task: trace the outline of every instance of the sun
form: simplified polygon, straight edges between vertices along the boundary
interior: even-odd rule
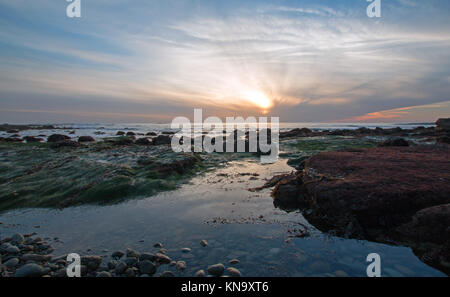
[[[272,102],[263,92],[259,91],[249,91],[244,94],[244,98],[249,101],[261,108],[265,110],[270,109],[268,108],[272,107]]]

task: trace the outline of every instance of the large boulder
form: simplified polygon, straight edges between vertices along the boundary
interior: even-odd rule
[[[305,218],[319,230],[340,236],[406,245],[410,246],[425,258],[433,256],[433,261],[423,261],[449,274],[450,270],[446,268],[447,259],[443,255],[450,245],[450,217],[449,213],[450,193],[450,152],[446,146],[417,146],[413,147],[381,147],[369,149],[355,149],[317,154],[306,161],[304,171],[284,178],[275,186],[273,193],[275,206],[291,211],[295,205],[302,210]]]

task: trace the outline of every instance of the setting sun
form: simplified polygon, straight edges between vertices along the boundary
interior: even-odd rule
[[[271,107],[272,106],[272,102],[271,101],[263,92],[257,91],[248,91],[250,92],[246,92],[244,96],[245,99],[264,109],[267,109]]]

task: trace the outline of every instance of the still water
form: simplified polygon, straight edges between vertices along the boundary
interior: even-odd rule
[[[199,174],[176,190],[108,206],[86,206],[69,208],[61,210],[47,209],[30,209],[10,211],[0,215],[0,232],[2,237],[18,232],[24,233],[37,232],[40,237],[49,237],[55,250],[54,256],[75,252],[84,255],[94,254],[104,256],[106,262],[113,251],[132,248],[142,252],[157,252],[154,243],[162,242],[172,260],[185,260],[188,268],[183,272],[178,272],[172,267],[167,268],[179,276],[193,276],[195,272],[217,262],[228,266],[228,261],[236,258],[241,262],[234,266],[239,269],[243,276],[366,276],[366,258],[369,253],[378,253],[381,257],[382,276],[446,276],[440,272],[420,262],[408,247],[398,247],[364,241],[344,239],[323,234],[308,223],[299,212],[287,213],[274,207],[269,188],[259,192],[249,192],[249,188],[261,186],[265,180],[275,175],[292,171],[283,158],[274,164],[261,165],[255,157],[228,163],[225,167]],[[291,236],[308,227],[311,236],[300,238]],[[181,248],[191,248],[191,253],[182,253]],[[207,248],[200,245],[201,239],[208,242]]]

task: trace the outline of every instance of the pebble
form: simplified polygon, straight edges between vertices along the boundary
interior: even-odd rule
[[[335,276],[340,277],[346,277],[350,276],[344,271],[342,270],[338,270],[334,272]]]
[[[239,270],[235,268],[230,267],[226,269],[228,270],[227,271],[230,276],[235,277],[241,277],[241,274]]]
[[[16,270],[15,275],[17,277],[39,277],[46,274],[48,272],[43,267],[37,264],[33,263],[28,263],[30,264],[25,264],[25,265]]]
[[[112,254],[112,258],[117,259],[119,259],[124,256],[125,253],[122,251],[117,251],[113,253]]]
[[[178,261],[176,264],[176,269],[179,271],[184,271],[186,268],[186,262],[184,261]]]
[[[121,274],[125,272],[125,271],[128,267],[128,266],[125,262],[121,262],[116,266],[115,271],[117,274]]]
[[[191,252],[191,249],[189,248],[183,248],[182,251],[183,253],[187,253]]]
[[[153,254],[149,253],[142,253],[139,257],[139,261],[149,260],[150,261],[156,261],[157,257]]]
[[[22,260],[24,261],[28,261],[43,262],[50,261],[52,257],[51,255],[47,255],[31,254],[25,254],[22,256]]]
[[[126,256],[129,258],[139,258],[140,254],[137,251],[127,248],[126,252]]]
[[[195,273],[195,277],[205,277],[206,275],[205,271],[204,270],[200,270]]]
[[[125,273],[127,277],[135,277],[135,271],[131,268],[127,268],[129,269],[126,269]]]
[[[163,254],[167,254],[169,252],[165,249],[161,249],[160,248],[159,253]]]
[[[206,247],[208,244],[206,240],[201,240],[200,244],[204,247]]]
[[[14,244],[18,244],[23,243],[25,239],[23,235],[21,234],[18,233],[14,234],[11,238],[11,242]]]
[[[156,248],[162,248],[163,247],[162,243],[158,243],[160,242],[154,244],[155,249]]]
[[[238,264],[240,261],[237,259],[233,259],[228,262],[233,265],[235,264]]]
[[[156,271],[157,270],[155,265],[150,261],[148,260],[144,260],[139,263],[139,271],[143,274],[153,275]]]
[[[3,264],[6,268],[11,270],[12,269],[16,267],[19,263],[19,259],[17,258],[12,258],[10,259],[4,263]]]
[[[225,269],[224,265],[220,263],[218,264],[212,265],[207,268],[209,274],[215,276],[221,276],[223,273]]]
[[[18,247],[16,246],[11,245],[5,249],[6,252],[10,254],[18,254],[20,251]]]
[[[104,278],[108,277],[112,277],[111,273],[107,271],[103,271],[99,273],[97,273],[96,277]]]
[[[163,254],[159,253],[156,254],[157,260],[159,262],[165,264],[169,264],[172,260],[167,256]]]
[[[111,260],[113,261],[110,261],[107,263],[108,269],[113,270],[111,269],[115,269],[118,263],[116,260]]]
[[[169,271],[165,271],[159,276],[162,277],[174,277],[174,276],[173,272]]]

